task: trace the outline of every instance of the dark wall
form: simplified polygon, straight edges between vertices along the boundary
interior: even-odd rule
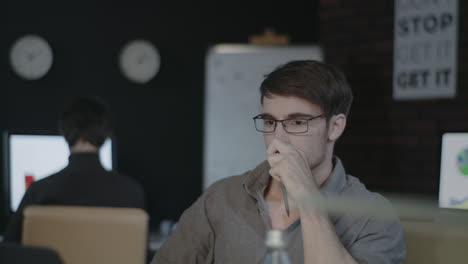
[[[326,60],[342,68],[347,75],[355,96],[355,101],[349,118],[347,131],[339,143],[336,150],[343,159],[348,171],[355,174],[372,189],[391,191],[419,193],[437,197],[438,191],[440,164],[441,136],[443,132],[454,131],[468,131],[468,93],[466,89],[468,82],[467,46],[468,20],[464,19],[468,12],[467,1],[459,1],[458,70],[457,96],[453,99],[416,101],[393,101],[392,95],[393,53],[393,29],[394,1],[350,0],[321,0],[319,9],[320,31],[320,41],[325,50]]]
[[[118,169],[123,173],[135,178],[144,185],[153,227],[163,218],[177,219],[183,210],[193,202],[201,192],[202,180],[202,152],[204,57],[209,46],[218,43],[245,43],[249,35],[259,33],[266,27],[273,27],[281,33],[288,33],[294,43],[315,43],[318,39],[318,21],[316,0],[306,4],[299,1],[289,1],[285,4],[274,4],[270,1],[252,1],[245,3],[226,1],[188,1],[182,4],[176,1],[145,1],[141,0],[125,1],[62,1],[6,0],[1,2],[0,73],[0,130],[13,129],[55,129],[58,116],[64,105],[77,96],[98,95],[107,100],[112,106],[118,154]],[[16,76],[9,66],[9,48],[17,38],[28,33],[39,34],[50,42],[54,53],[54,63],[50,72],[44,78],[37,81],[26,81]],[[139,85],[127,81],[120,73],[117,63],[118,54],[123,44],[130,40],[143,38],[152,41],[160,51],[162,64],[159,74],[147,84]],[[6,217],[1,217],[0,222],[0,232],[5,227]],[[0,210],[6,211],[2,202]]]

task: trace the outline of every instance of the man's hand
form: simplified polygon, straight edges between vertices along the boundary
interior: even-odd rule
[[[319,186],[309,166],[306,156],[303,151],[292,145],[278,139],[274,139],[268,147],[267,151],[268,161],[271,167],[270,174],[273,178],[282,182],[285,186],[289,195],[298,207],[301,221],[304,251],[304,263],[357,263],[349,253],[343,246],[337,235],[334,227],[326,213],[308,205],[307,201],[315,195],[319,194]]]
[[[271,167],[269,173],[275,180],[280,181],[284,184],[290,196],[296,203],[318,191],[319,188],[308,164],[307,159],[303,151],[292,145],[278,139],[274,139],[268,147],[267,152],[267,159]]]

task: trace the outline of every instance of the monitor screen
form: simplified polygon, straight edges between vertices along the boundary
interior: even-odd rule
[[[26,190],[31,183],[39,180],[57,172],[67,166],[70,152],[67,144],[64,138],[58,135],[11,134],[5,135],[6,141],[6,172],[5,170],[7,192],[9,195],[9,207],[11,211],[15,212]],[[99,154],[101,163],[105,169],[112,170],[112,144],[111,139],[107,139],[101,148]]]
[[[440,174],[439,197],[439,206],[443,208],[449,208],[468,209],[468,132],[466,133],[444,133],[442,137],[441,167]]]

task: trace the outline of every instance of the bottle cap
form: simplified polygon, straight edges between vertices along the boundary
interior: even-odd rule
[[[286,247],[286,244],[283,237],[283,232],[278,230],[269,230],[266,236],[266,241],[265,243],[267,247],[272,248],[282,248]]]

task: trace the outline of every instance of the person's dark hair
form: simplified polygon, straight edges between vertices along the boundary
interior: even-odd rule
[[[278,67],[272,72],[266,76],[260,87],[261,95],[261,102],[263,105],[263,97],[269,98],[273,95],[288,96],[294,96],[308,101],[321,107],[327,119],[337,114],[343,114],[348,115],[353,98],[352,92],[343,73],[333,66],[313,60],[303,60],[301,61],[292,61]]]
[[[62,134],[70,147],[74,145],[80,139],[88,142],[97,147],[101,147],[105,140],[112,135],[110,112],[106,103],[97,98],[81,98],[74,101],[68,106],[65,109],[59,122],[60,133]]]

